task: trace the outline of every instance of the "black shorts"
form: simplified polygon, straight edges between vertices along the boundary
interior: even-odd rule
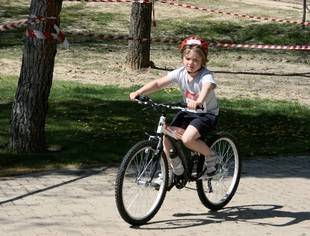
[[[216,115],[209,113],[196,113],[188,112],[180,111],[182,112],[178,112],[172,121],[170,125],[170,126],[174,126],[186,129],[188,125],[191,125],[195,127],[199,132],[202,138],[203,136],[204,138],[204,134],[210,131],[215,129],[217,125],[217,120],[218,120]]]

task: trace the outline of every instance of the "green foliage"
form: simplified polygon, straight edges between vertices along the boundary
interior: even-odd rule
[[[11,167],[23,167],[40,168],[46,166],[56,166],[71,164],[81,165],[118,163],[131,145],[145,137],[143,132],[151,132],[155,130],[157,125],[158,114],[152,110],[132,102],[128,101],[128,94],[132,89],[86,85],[76,83],[55,81],[52,90],[49,102],[49,110],[46,127],[47,143],[60,145],[64,148],[59,152],[50,152],[27,155],[18,155],[7,151],[9,122],[11,107],[15,91],[16,79],[10,77],[0,78],[0,169]],[[238,138],[242,155],[246,157],[261,155],[281,155],[309,153],[310,127],[310,109],[294,103],[263,100],[228,100],[224,99],[220,101],[221,106],[219,130],[224,130],[232,133]],[[178,89],[168,89],[153,96],[153,99],[160,101],[178,101],[180,95]]]
[[[225,100],[221,102],[221,128],[230,132],[239,138],[242,153],[246,156],[271,155],[301,154],[310,152],[310,118],[310,109],[302,106],[296,103],[282,102],[276,102],[268,100],[237,100],[231,101]]]

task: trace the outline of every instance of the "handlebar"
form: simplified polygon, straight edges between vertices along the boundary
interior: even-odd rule
[[[139,104],[142,104],[149,105],[155,109],[159,110],[160,109],[164,108],[165,109],[175,110],[184,111],[188,111],[187,105],[188,104],[184,103],[178,106],[176,105],[169,104],[157,103],[155,102],[147,96],[142,95],[138,95],[135,99]],[[204,108],[199,108],[202,109]]]
[[[157,103],[152,100],[152,99],[147,96],[142,95],[138,95],[135,99],[139,104],[149,105],[154,108],[158,110],[162,108],[174,110],[187,111],[187,108],[182,106],[178,106],[167,104]]]

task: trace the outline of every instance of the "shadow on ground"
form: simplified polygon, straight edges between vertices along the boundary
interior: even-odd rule
[[[310,220],[310,212],[293,212],[281,210],[284,206],[276,205],[271,205],[268,204],[264,205],[246,205],[242,206],[228,207],[223,210],[216,212],[200,213],[196,214],[188,213],[179,213],[173,215],[174,219],[170,219],[161,221],[156,221],[146,224],[148,225],[137,227],[133,227],[142,230],[150,230],[179,229],[196,227],[198,226],[231,221],[234,222],[242,222],[249,223],[254,225],[269,226],[278,227],[282,227],[299,224],[301,222]],[[273,220],[277,218],[277,221]]]
[[[104,172],[107,168],[108,167],[100,167],[102,168],[97,168],[82,170],[57,170],[34,173],[16,176],[12,177],[14,180],[14,178],[33,177],[38,177],[46,175],[53,175],[58,174],[67,175],[71,177],[73,178],[66,181],[43,188],[31,191],[2,201],[0,201],[0,206],[18,200],[37,194],[54,189],[55,188],[61,187],[65,185],[70,184],[85,178]],[[11,178],[7,178],[5,179],[9,179]]]

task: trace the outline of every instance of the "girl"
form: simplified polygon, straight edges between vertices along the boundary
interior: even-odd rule
[[[190,149],[206,156],[207,168],[207,175],[212,176],[216,171],[215,164],[216,156],[205,143],[201,139],[206,132],[216,127],[219,110],[217,99],[214,91],[216,84],[213,75],[206,67],[208,51],[208,42],[203,39],[196,36],[191,36],[182,41],[179,47],[181,54],[183,66],[170,72],[165,76],[148,83],[136,91],[130,93],[130,99],[134,100],[139,95],[146,95],[159,90],[173,83],[177,83],[183,94],[183,99],[187,104],[188,111],[184,112],[179,112],[175,117],[170,125],[173,130],[180,134],[183,144]],[[168,158],[171,145],[168,139],[164,139],[164,151]]]

